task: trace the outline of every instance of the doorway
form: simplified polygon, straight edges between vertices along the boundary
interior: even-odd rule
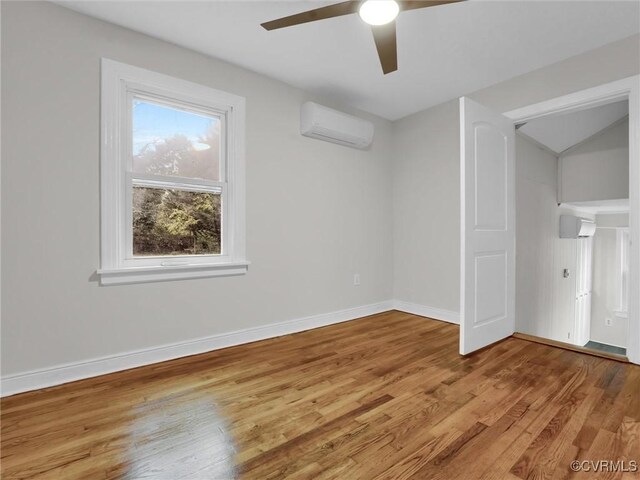
[[[516,201],[512,191],[522,194],[516,187],[515,160],[517,156],[515,127],[538,120],[574,114],[590,109],[619,103],[628,109],[628,139],[627,198],[604,197],[594,200],[572,196],[572,188],[585,182],[562,183],[560,167],[571,167],[572,161],[559,162],[556,171],[556,186],[548,185],[557,201],[550,206],[558,217],[558,223],[552,227],[556,239],[560,240],[560,215],[566,215],[579,228],[574,238],[560,246],[554,257],[560,260],[564,254],[569,266],[561,268],[562,278],[572,280],[567,282],[556,280],[558,288],[547,288],[547,296],[519,296],[517,312],[521,312],[520,302],[538,302],[538,311],[553,311],[553,298],[562,298],[562,288],[573,297],[572,305],[562,317],[564,322],[554,321],[555,315],[547,315],[547,330],[558,330],[550,337],[560,339],[565,334],[565,340],[549,340],[573,349],[586,348],[576,343],[593,341],[590,322],[585,322],[594,314],[593,299],[597,286],[589,282],[599,263],[611,264],[606,246],[599,247],[604,260],[597,257],[599,238],[611,237],[605,232],[616,231],[617,243],[628,240],[626,280],[628,285],[626,320],[626,343],[625,347],[629,361],[640,364],[640,296],[633,293],[640,291],[640,130],[640,77],[635,76],[511,111],[500,115],[468,99],[461,99],[461,263],[460,354],[467,354],[515,333],[518,315],[512,305],[517,276],[529,275],[535,278],[538,271],[551,268],[556,278],[555,262],[530,261],[531,271],[521,268],[516,271],[516,259],[509,253],[516,244],[515,224],[525,221],[544,223],[537,217],[515,219]],[[627,212],[617,211],[617,215],[627,214],[626,226],[621,224],[612,225],[601,219],[598,230],[598,215],[614,215],[613,209],[604,213],[600,209],[620,208],[619,201],[625,201]],[[586,188],[596,192],[605,182],[598,178]],[[481,163],[491,166],[495,175],[483,176]],[[480,211],[492,222],[482,224]],[[564,180],[572,178],[565,171]],[[597,201],[599,205],[581,203]],[[565,332],[570,320],[573,325]],[[626,254],[622,250],[615,258]]]
[[[629,102],[624,99],[584,109],[549,115],[516,125],[516,224],[516,332],[608,354],[621,359],[626,357],[628,332],[629,212]]]

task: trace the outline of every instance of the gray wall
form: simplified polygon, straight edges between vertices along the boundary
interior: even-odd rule
[[[558,158],[521,135],[516,135],[516,204],[517,216],[516,247],[516,331],[564,342],[572,343],[576,335],[575,326],[577,255],[578,239],[559,239],[559,219],[562,214],[577,215],[594,219],[593,215],[557,205]],[[562,273],[565,268],[571,272],[567,279]]]
[[[584,53],[486,88],[469,95],[473,99],[500,112],[504,112],[606,83],[635,75],[640,72],[640,35],[635,35],[627,38]]]
[[[394,181],[393,185],[394,259],[394,299],[455,312],[459,311],[459,266],[460,244],[459,233],[460,183],[459,154],[459,114],[457,101],[452,101],[394,122]]]
[[[561,202],[591,201],[629,198],[629,124],[628,119],[608,128],[560,155],[561,181]]]
[[[458,101],[454,100],[401,120],[394,124],[395,144],[399,150],[394,161],[394,227],[394,257],[395,299],[421,303],[436,308],[459,310],[459,140]],[[467,95],[471,98],[498,112],[504,112],[640,73],[640,35],[636,35]],[[406,144],[397,140],[405,127],[408,131]],[[440,198],[432,194],[433,189],[445,193]],[[408,140],[417,142],[418,148],[413,148]],[[402,282],[402,278],[412,278],[412,282]],[[412,202],[420,207],[413,207]]]
[[[557,269],[555,264],[556,250],[560,247],[558,233],[558,209],[556,197],[557,181],[557,157],[517,134],[516,139],[516,323],[516,331],[549,338],[554,322],[555,273]]]
[[[2,251],[2,375],[6,375],[207,336],[387,300],[392,296],[392,257],[390,169],[391,123],[368,115],[376,124],[375,142],[370,151],[360,151],[303,137],[299,133],[299,106],[309,98],[304,92],[254,73],[48,3],[2,2]],[[100,60],[103,56],[247,97],[247,252],[252,264],[247,276],[107,287],[99,287],[94,274],[99,265],[99,113]],[[353,273],[361,273],[361,286],[353,286]]]
[[[414,115],[395,124],[369,116],[377,128],[373,149],[361,152],[299,136],[298,127],[299,103],[310,99],[306,93],[260,75],[47,3],[2,2],[2,158],[2,253],[2,375],[6,375],[140,349],[386,300],[392,297],[447,310],[458,310],[459,234],[459,126],[456,100]],[[247,234],[250,274],[240,277],[108,287],[98,287],[94,273],[99,264],[99,59],[103,56],[235,93],[247,97]],[[638,35],[469,95],[500,112],[638,73]],[[361,273],[362,286],[352,286],[352,274]]]

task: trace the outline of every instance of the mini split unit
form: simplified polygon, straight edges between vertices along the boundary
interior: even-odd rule
[[[596,230],[596,225],[594,221],[588,219],[570,215],[560,215],[560,238],[567,238],[592,237]]]
[[[359,149],[365,149],[370,145],[373,139],[374,127],[372,123],[354,116],[343,113],[312,102],[306,102],[301,107],[300,131],[302,135],[313,138]]]

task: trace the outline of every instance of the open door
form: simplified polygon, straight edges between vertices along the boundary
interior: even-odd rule
[[[460,100],[461,143],[461,283],[460,354],[465,355],[511,335],[515,330],[515,131],[512,121],[463,96]]]

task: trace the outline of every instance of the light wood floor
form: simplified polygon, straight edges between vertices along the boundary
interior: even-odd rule
[[[109,375],[2,399],[2,478],[65,479],[265,479],[290,478],[329,479],[490,479],[639,478],[639,473],[573,473],[569,467],[572,460],[640,460],[640,367],[512,338],[465,358],[458,356],[458,327],[398,312],[391,312],[329,327]]]

